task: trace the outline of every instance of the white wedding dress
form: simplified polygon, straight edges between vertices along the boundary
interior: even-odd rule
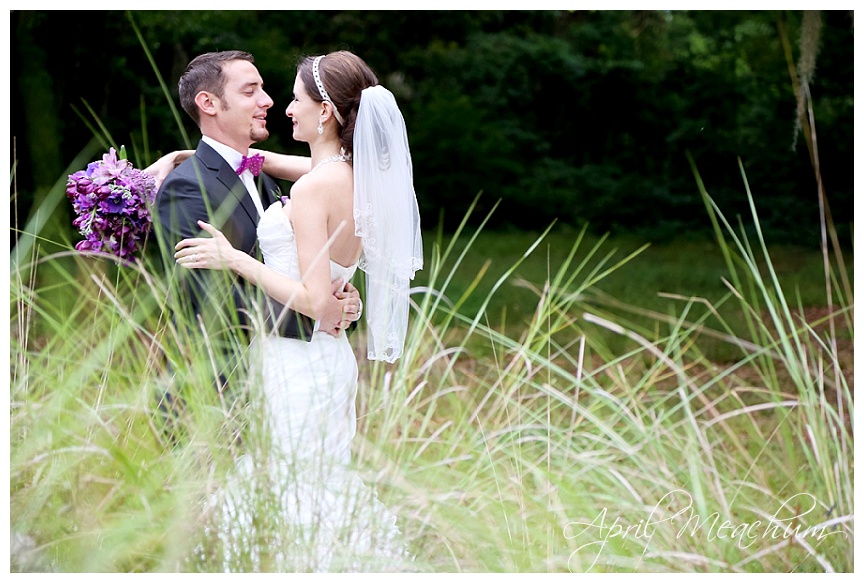
[[[351,443],[356,427],[355,399],[358,383],[357,360],[344,332],[337,337],[316,330],[310,342],[267,335],[254,339],[250,347],[250,366],[261,371],[261,407],[270,440],[266,455],[246,454],[237,462],[235,475],[222,505],[227,528],[222,531],[226,570],[235,570],[246,562],[255,570],[292,571],[379,571],[402,570],[410,559],[394,516],[377,498],[376,494],[351,469]],[[258,240],[266,265],[295,280],[301,279],[293,228],[278,201],[266,210],[258,225]],[[346,268],[331,261],[331,280],[341,276],[347,282],[353,276],[358,264]],[[263,520],[260,504],[263,483],[273,507]],[[270,527],[263,537],[260,531],[262,522]],[[250,507],[249,500],[258,500],[257,507]]]

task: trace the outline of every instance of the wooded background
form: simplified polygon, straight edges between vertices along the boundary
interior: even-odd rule
[[[728,216],[747,212],[746,192],[737,161],[742,160],[769,242],[818,246],[820,237],[816,179],[798,115],[794,78],[803,75],[809,80],[824,187],[842,242],[850,246],[853,209],[853,11],[811,13],[763,11],[244,11],[11,11],[11,135],[18,225],[65,172],[72,161],[91,141],[97,117],[136,163],[145,167],[163,152],[195,145],[200,134],[181,109],[187,144],[136,32],[138,27],[177,108],[176,81],[190,58],[207,51],[241,49],[252,53],[275,105],[267,118],[272,137],[260,147],[290,153],[306,153],[306,145],[294,143],[284,111],[290,101],[296,64],[301,57],[347,48],[364,58],[399,101],[409,130],[417,191],[424,227],[452,229],[481,190],[480,207],[471,217],[475,223],[500,199],[490,229],[540,230],[554,220],[578,227],[587,221],[594,232],[632,235],[655,241],[709,233],[707,216],[686,156],[692,155],[710,194]],[[54,219],[74,239],[68,205],[61,205]],[[97,146],[90,160],[102,156]]]

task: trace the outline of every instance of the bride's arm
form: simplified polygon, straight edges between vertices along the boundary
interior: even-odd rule
[[[335,238],[348,226],[342,226],[328,236],[330,230],[328,222],[329,210],[333,208],[333,180],[322,181],[318,175],[308,177],[294,184],[291,190],[291,201],[290,210],[296,244],[299,267],[306,295],[312,309],[319,314],[325,313],[329,306],[328,289],[331,277],[330,250]]]
[[[302,156],[281,154],[268,151],[250,148],[249,155],[260,154],[265,157],[263,168],[265,173],[277,178],[295,182],[302,176],[311,170],[311,158]],[[186,159],[194,154],[195,150],[178,150],[164,155],[144,170],[155,178],[157,189],[170,172]]]
[[[178,150],[165,155],[158,159],[143,171],[153,176],[156,182],[155,187],[158,189],[164,179],[181,163],[189,157],[194,155],[195,150]]]
[[[292,190],[292,199],[296,197],[292,209],[302,276],[301,282],[291,279],[243,252],[234,248],[220,231],[204,221],[199,221],[198,225],[213,237],[185,238],[175,246],[175,260],[183,267],[193,269],[229,269],[260,288],[272,298],[294,310],[324,323],[334,322],[353,321],[358,319],[359,296],[353,288],[349,287],[344,299],[335,298],[333,284],[330,279],[329,244],[327,237],[327,218],[324,196],[313,196],[311,189],[295,186]]]
[[[268,151],[250,148],[249,154],[262,154],[265,158],[263,169],[264,172],[274,177],[290,181],[295,182],[302,176],[310,171],[311,167],[311,158],[303,156],[280,154]]]
[[[261,288],[269,296],[293,310],[317,320],[322,320],[332,316],[332,301],[336,301],[342,311],[340,300],[334,297],[328,275],[327,288],[324,293],[316,294],[318,286],[309,286],[302,281],[296,281],[274,270],[260,261],[233,247],[219,230],[204,221],[198,221],[198,225],[205,231],[211,234],[211,238],[190,238],[180,241],[175,247],[175,260],[180,266],[190,269],[228,269]],[[325,254],[321,262],[326,262],[327,258]]]

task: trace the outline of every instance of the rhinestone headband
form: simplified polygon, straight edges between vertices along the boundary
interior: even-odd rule
[[[319,63],[324,56],[318,56],[314,59],[312,67],[313,75],[318,90],[323,100],[332,104],[334,115],[341,126],[344,126],[344,121],[337,109],[334,103],[330,98],[324,86],[319,73]]]

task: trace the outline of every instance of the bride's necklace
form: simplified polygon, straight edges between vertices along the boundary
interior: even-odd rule
[[[323,165],[332,162],[340,161],[345,162],[350,161],[351,157],[350,155],[338,154],[337,155],[333,155],[323,159],[315,165],[309,173],[313,172]]]

